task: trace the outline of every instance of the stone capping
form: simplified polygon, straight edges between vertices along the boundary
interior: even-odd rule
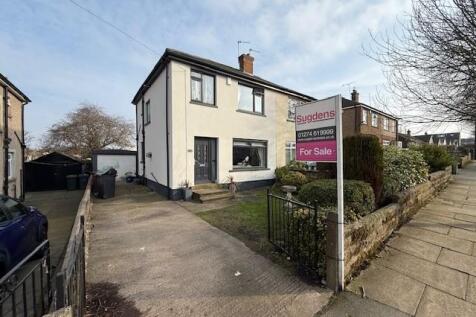
[[[383,243],[389,238],[393,231],[409,220],[423,206],[440,191],[446,187],[450,180],[451,176],[451,167],[447,167],[445,170],[435,172],[430,174],[427,181],[403,192],[398,195],[398,201],[385,206],[351,224],[345,225],[344,240],[345,248],[345,277],[347,282],[355,273],[359,271],[364,262],[376,254]]]

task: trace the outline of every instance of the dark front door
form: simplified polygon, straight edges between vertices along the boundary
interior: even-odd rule
[[[194,152],[195,162],[195,183],[214,182],[216,179],[216,139],[208,138],[195,138],[195,148]]]

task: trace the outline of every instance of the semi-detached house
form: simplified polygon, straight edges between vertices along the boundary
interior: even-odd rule
[[[274,178],[274,170],[294,157],[295,142],[294,107],[298,104],[314,100],[314,98],[263,79],[253,74],[253,57],[246,53],[239,57],[239,69],[175,50],[167,49],[136,94],[132,102],[136,107],[137,147],[137,175],[141,177],[149,187],[174,199],[181,199],[181,188],[186,180],[192,185],[207,183],[227,183],[232,176],[242,189],[271,184]]]

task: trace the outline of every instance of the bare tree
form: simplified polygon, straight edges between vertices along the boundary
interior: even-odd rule
[[[399,21],[394,31],[390,34],[372,35],[372,44],[365,50],[366,54],[383,65],[388,84],[386,88],[394,99],[402,108],[402,120],[411,123],[426,123],[459,122],[473,125],[476,121],[476,0],[413,0],[412,11],[404,21]]]
[[[133,137],[134,133],[133,124],[120,117],[107,115],[98,105],[82,104],[79,108],[72,112],[67,114],[65,119],[53,125],[48,131],[42,145],[43,149],[47,151],[60,151],[69,154],[87,158],[91,156],[92,151],[108,147],[117,148],[130,148],[133,144]]]

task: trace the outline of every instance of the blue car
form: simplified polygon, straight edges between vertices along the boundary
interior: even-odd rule
[[[47,239],[48,225],[47,218],[40,211],[33,207],[28,207],[16,200],[4,195],[0,195],[0,277],[4,275],[18,263],[28,255],[42,242]]]

